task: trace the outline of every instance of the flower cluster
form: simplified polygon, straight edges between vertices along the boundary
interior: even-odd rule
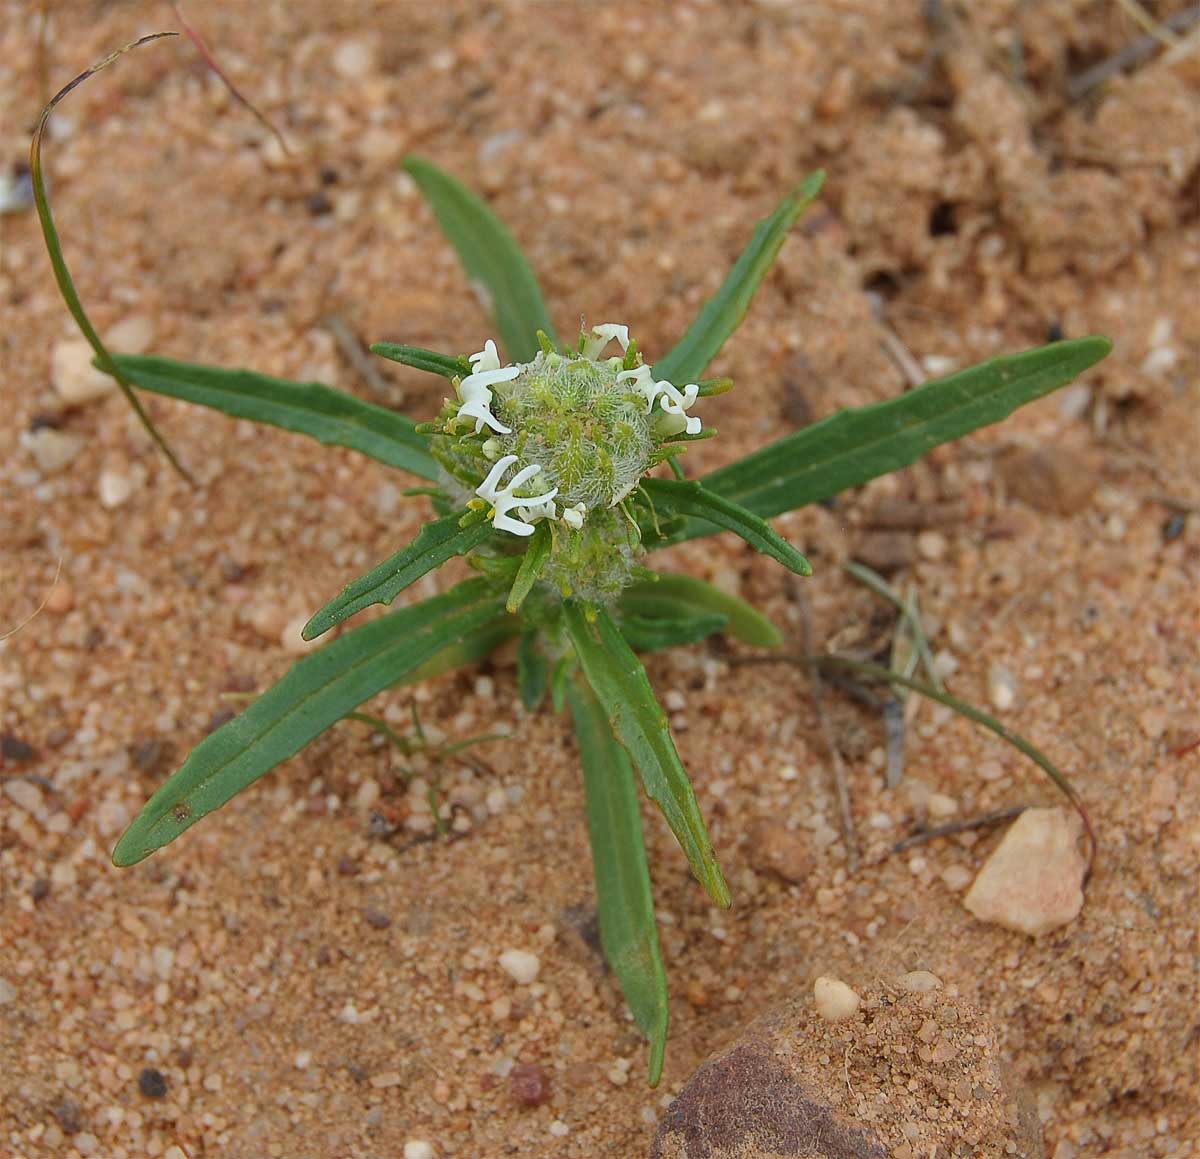
[[[642,363],[624,325],[602,324],[581,337],[578,352],[543,351],[530,362],[503,366],[493,340],[470,357],[471,373],[455,383],[457,398],[449,402],[435,450],[453,479],[491,506],[489,517],[497,529],[525,538],[539,519],[557,520],[565,530],[582,531],[591,511],[620,504],[661,456],[655,456],[663,444],[679,437],[700,435],[701,419],[687,414],[700,394],[696,383],[679,388],[654,376],[652,367]],[[602,359],[604,348],[616,340],[623,357]],[[515,472],[504,486],[501,482],[513,467]]]

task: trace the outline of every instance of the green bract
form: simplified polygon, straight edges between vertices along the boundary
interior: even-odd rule
[[[698,881],[718,906],[731,900],[698,803],[637,653],[725,632],[755,647],[776,647],[780,636],[755,608],[690,576],[656,574],[643,566],[653,549],[726,529],[801,576],[811,572],[802,554],[765,520],[890,471],[1071,381],[1108,352],[1108,341],[1092,337],[998,359],[857,411],[841,412],[698,480],[687,480],[677,459],[691,440],[711,436],[692,409],[731,384],[699,378],[740,321],[793,224],[821,189],[822,174],[812,175],[761,223],[722,286],[672,351],[647,364],[623,325],[598,325],[569,348],[556,339],[538,283],[512,237],[479,198],[425,160],[405,163],[472,276],[487,289],[510,364],[490,341],[465,358],[391,343],[372,347],[377,353],[446,379],[449,394],[440,416],[424,426],[327,387],[152,357],[111,355],[89,322],[71,283],[45,194],[39,157],[44,116],[33,146],[33,173],[44,234],[63,296],[97,350],[97,364],[128,391],[148,390],[348,447],[424,479],[439,515],[410,543],[351,584],[312,617],[303,634],[311,640],[373,604],[389,604],[413,582],[455,556],[466,556],[479,574],[440,595],[393,611],[352,629],[293,665],[280,682],[197,746],[121,837],[112,858],[130,866],[162,847],[380,691],[480,659],[506,640],[519,637],[517,686],[530,709],[549,693],[556,709],[570,708],[581,750],[603,946],[638,1023],[651,1040],[650,1083],[660,1078],[668,1026],[666,979],[655,923],[637,792],[639,782],[674,832]]]

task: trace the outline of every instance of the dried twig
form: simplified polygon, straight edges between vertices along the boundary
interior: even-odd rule
[[[1116,54],[1069,79],[1067,86],[1068,99],[1072,102],[1076,102],[1101,84],[1122,72],[1137,67],[1152,57],[1163,46],[1159,35],[1146,34],[1132,41]],[[1175,35],[1181,35],[1200,21],[1200,3],[1176,13],[1161,22],[1160,27]]]
[[[809,669],[812,681],[814,703],[825,742],[831,757],[832,777],[838,806],[843,837],[846,843],[848,866],[851,872],[857,870],[860,860],[859,847],[851,809],[846,770],[834,733],[831,721],[824,707],[824,681],[820,670],[812,665]],[[801,647],[806,654],[811,651],[813,634],[812,630],[811,609],[806,592],[798,583],[795,587],[800,614],[801,628]]]
[[[889,854],[898,854],[908,849],[942,837],[996,825],[1019,816],[1028,806],[1021,805],[998,810],[972,818],[947,823],[927,829],[921,830],[894,844]]]
[[[340,316],[332,315],[324,319],[323,325],[332,336],[342,355],[378,397],[392,401],[401,401],[404,395],[384,377],[355,334]]]

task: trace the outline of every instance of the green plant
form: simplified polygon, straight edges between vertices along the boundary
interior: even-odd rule
[[[147,356],[111,355],[90,325],[71,283],[45,194],[40,159],[42,119],[32,152],[37,205],[56,275],[72,312],[97,351],[97,365],[116,378],[153,432],[133,390],[147,390],[348,447],[421,478],[437,514],[411,543],[349,586],[312,617],[303,634],[315,639],[373,604],[390,605],[409,585],[453,557],[464,556],[479,573],[437,596],[387,613],[347,632],[293,665],[282,680],[195,748],[178,771],[155,793],[115,847],[115,865],[135,865],[281,763],[376,694],[481,659],[506,640],[518,638],[518,691],[530,710],[548,698],[572,716],[581,751],[603,949],[651,1046],[650,1083],[661,1076],[668,1022],[666,977],[655,923],[638,796],[638,781],[666,818],[700,884],[720,907],[731,900],[693,790],[637,653],[726,633],[758,648],[775,648],[782,641],[774,628],[755,608],[691,576],[654,573],[643,562],[657,548],[728,529],[800,576],[811,574],[805,558],[766,521],[771,517],[823,499],[915,461],[933,447],[997,420],[1068,382],[1107,354],[1107,340],[1086,337],[990,361],[883,402],[834,415],[697,480],[687,479],[679,462],[690,442],[715,435],[691,410],[733,384],[701,376],[742,319],[790,229],[821,189],[823,174],[813,174],[761,223],[722,286],[675,347],[650,366],[623,325],[598,325],[567,344],[556,337],[537,280],[508,231],[473,193],[425,160],[405,162],[467,270],[490,294],[507,365],[491,340],[469,358],[387,343],[374,352],[448,380],[450,393],[437,419],[424,425],[325,386]]]

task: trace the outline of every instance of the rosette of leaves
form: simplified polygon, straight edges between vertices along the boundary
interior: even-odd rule
[[[409,585],[453,557],[467,556],[479,573],[443,593],[355,626],[296,663],[276,685],[201,742],[145,806],[115,847],[114,864],[131,866],[165,846],[379,692],[479,660],[510,639],[517,638],[519,696],[531,710],[548,698],[556,711],[569,710],[579,742],[603,949],[636,1020],[650,1041],[649,1081],[661,1076],[668,1026],[667,989],[643,836],[639,787],[662,812],[700,885],[719,907],[732,901],[698,803],[638,654],[726,633],[756,648],[774,648],[781,637],[757,609],[691,576],[651,571],[646,564],[653,550],[728,530],[800,575],[809,574],[807,561],[767,520],[912,463],[932,448],[997,420],[1070,381],[1108,353],[1108,341],[1094,336],[991,360],[879,403],[834,414],[699,479],[687,480],[677,461],[689,441],[716,433],[683,420],[648,426],[636,476],[610,495],[592,487],[592,504],[518,506],[529,534],[503,530],[484,471],[534,446],[560,498],[572,478],[559,451],[574,427],[515,426],[521,399],[497,385],[493,425],[480,418],[482,390],[460,395],[481,360],[386,343],[372,348],[379,354],[445,379],[455,393],[436,422],[425,425],[326,386],[148,356],[111,355],[99,344],[97,365],[133,389],[165,395],[353,449],[420,479],[438,514],[411,543],[349,586],[311,619],[305,635],[317,637],[372,604],[391,604]],[[558,340],[536,278],[509,232],[475,194],[427,161],[412,157],[405,163],[471,277],[488,290],[501,343],[519,372],[505,381],[540,389],[533,367],[568,367],[576,420],[604,427],[591,454],[608,454],[615,422],[639,427],[629,396],[610,395],[622,373],[624,386],[688,384],[672,413],[731,384],[700,377],[739,324],[791,228],[822,187],[819,172],[789,194],[758,227],[726,279],[677,344],[640,376],[642,360],[631,342],[620,359],[600,360],[587,334],[574,349]],[[78,306],[44,196],[38,203],[51,254],[73,312]],[[583,376],[607,376],[603,384],[576,389]],[[496,427],[512,442],[488,446]]]

